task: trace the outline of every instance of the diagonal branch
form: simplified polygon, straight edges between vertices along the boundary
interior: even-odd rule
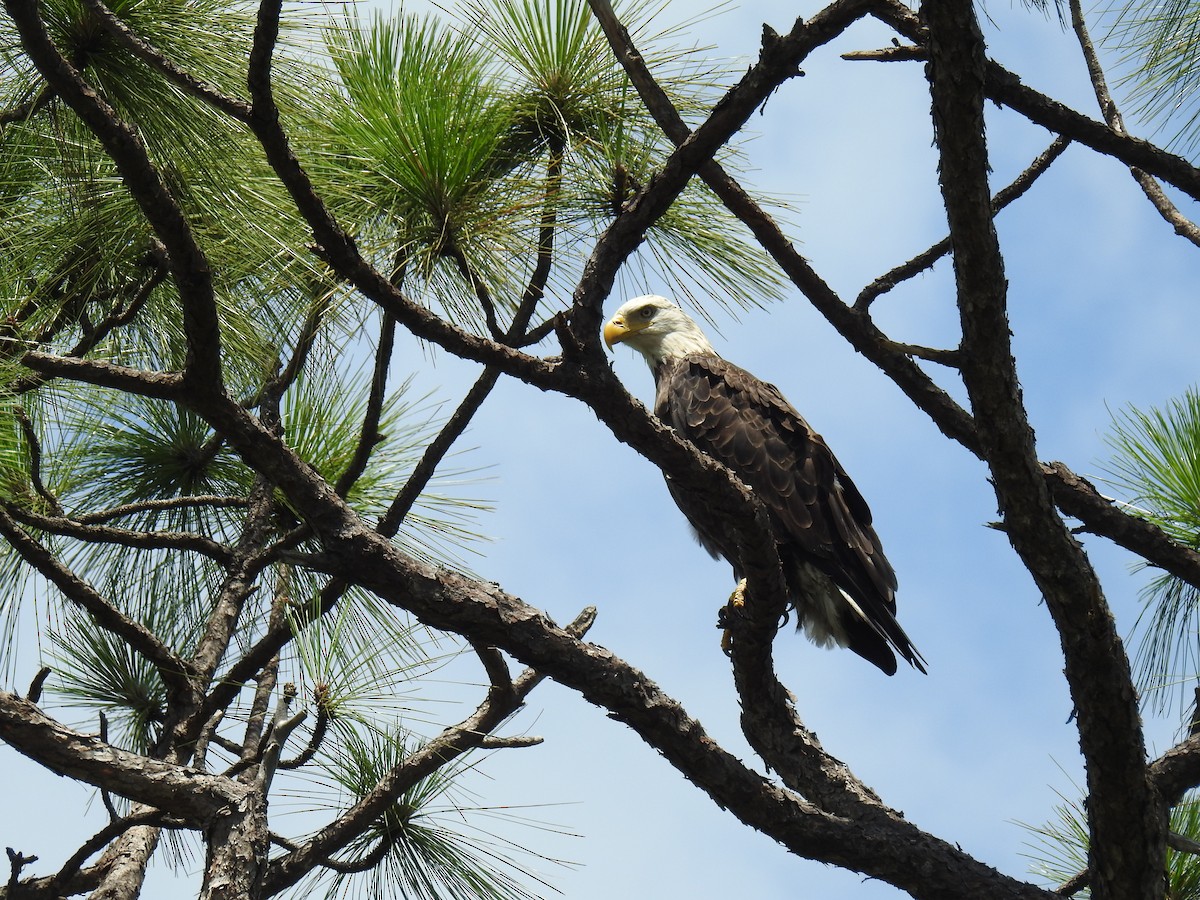
[[[179,88],[215,107],[238,121],[246,122],[250,114],[250,105],[243,100],[229,97],[212,85],[180,68],[134,32],[100,0],[83,0],[84,4],[100,23],[106,32],[122,47],[158,71]]]
[[[191,690],[189,679],[195,675],[193,667],[175,654],[152,633],[141,624],[129,619],[107,601],[90,585],[61,563],[46,547],[23,530],[4,510],[0,509],[0,533],[24,560],[58,588],[65,597],[91,614],[97,624],[116,635],[153,665],[169,690],[184,695]]]
[[[1088,32],[1079,0],[1069,0],[1071,23],[1083,53],[1095,95],[1106,123],[1115,131],[1122,134],[1128,134],[1123,118],[1111,94],[1097,53]],[[1185,216],[1167,196],[1155,179],[1139,168],[1131,167],[1130,173],[1148,199],[1165,221],[1172,225],[1176,233],[1195,245],[1200,246],[1200,228]]]
[[[854,310],[865,311],[883,294],[893,289],[902,282],[916,276],[932,267],[934,263],[950,252],[951,240],[948,235],[925,251],[874,280],[861,290],[854,303]],[[996,193],[991,202],[993,216],[1025,194],[1033,184],[1067,148],[1071,142],[1069,138],[1058,136],[1014,181]]]
[[[1135,553],[1152,564],[1195,586],[1200,587],[1200,552],[1174,540],[1153,523],[1126,512],[1110,499],[1101,494],[1090,482],[1073,472],[1061,462],[1049,462],[1042,467],[1055,502],[1064,513],[1081,521],[1086,532],[1102,536]]]

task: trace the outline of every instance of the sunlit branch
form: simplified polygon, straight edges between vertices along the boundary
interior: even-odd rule
[[[260,758],[269,735],[266,730],[268,705],[277,683],[280,655],[276,654],[257,671],[255,691],[245,728],[242,758],[239,765],[253,763]],[[274,599],[268,625],[268,630],[281,628],[286,621],[286,608],[290,600],[290,592],[287,582],[289,577],[285,569],[281,576],[283,581]]]
[[[1127,512],[1109,498],[1104,496],[1089,482],[1060,462],[1052,462],[1041,465],[1056,503],[1064,513],[1082,521],[1082,531],[1104,537],[1133,552],[1154,565],[1200,589],[1200,553],[1173,539],[1152,522]]]
[[[390,831],[381,836],[375,847],[355,861],[342,861],[330,858],[316,860],[316,865],[341,874],[356,874],[369,871],[379,864],[396,844],[399,835]],[[272,832],[270,839],[272,843],[285,849],[294,852],[302,850],[302,844]]]
[[[114,389],[131,394],[169,400],[176,400],[185,381],[179,373],[145,370],[99,361],[79,359],[31,350],[21,356],[21,363],[37,373],[36,380],[24,379],[15,383],[13,390],[19,394],[39,387],[48,378],[62,378]]]
[[[330,717],[327,706],[318,695],[316,705],[317,714],[312,733],[308,742],[302,751],[293,758],[288,760],[280,760],[278,768],[288,770],[300,768],[312,760],[322,744],[327,733],[330,721]]]
[[[46,680],[53,671],[49,666],[43,666],[38,671],[32,680],[26,695],[26,699],[32,703],[38,703],[41,697],[42,691]]]
[[[226,573],[216,597],[204,631],[197,643],[192,662],[205,680],[210,679],[231,643],[246,601],[257,589],[255,581],[265,563],[260,561],[263,546],[273,533],[272,522],[275,506],[270,487],[261,476],[257,478],[245,502],[248,507],[239,538],[226,567]],[[199,718],[192,725],[192,731],[199,724]],[[202,718],[209,718],[214,714],[210,711]]]

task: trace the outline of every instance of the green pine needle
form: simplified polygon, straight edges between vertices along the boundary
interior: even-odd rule
[[[1149,520],[1182,544],[1200,549],[1200,393],[1194,387],[1162,407],[1144,411],[1131,407],[1115,415],[1112,428],[1106,439],[1114,454],[1106,467],[1113,485],[1127,497],[1129,511]],[[1200,592],[1176,577],[1164,574],[1153,579],[1142,591],[1143,611],[1135,625],[1138,647],[1134,663],[1140,689],[1163,711],[1173,697],[1185,702],[1184,683],[1193,682],[1200,671]]]

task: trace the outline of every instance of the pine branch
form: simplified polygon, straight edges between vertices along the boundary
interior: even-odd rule
[[[196,553],[211,559],[223,566],[229,565],[233,557],[229,548],[201,534],[171,531],[143,531],[104,525],[85,524],[71,517],[40,515],[11,502],[0,502],[0,506],[16,521],[26,526],[52,534],[71,537],[84,542],[109,544],[142,550],[175,550]]]
[[[135,33],[100,0],[83,0],[84,4],[118,45],[148,64],[185,92],[206,102],[238,121],[247,122],[251,112],[249,104],[242,100],[226,96],[214,86],[181,69]]]
[[[52,771],[97,787],[102,787],[185,820],[193,827],[201,826],[229,805],[239,803],[247,792],[246,788],[226,779],[122,750],[91,736],[76,732],[48,717],[33,704],[11,693],[0,691],[0,738],[19,752]]]
[[[191,689],[190,679],[196,675],[191,665],[177,656],[144,626],[126,617],[95,590],[58,560],[47,548],[24,531],[4,510],[0,508],[0,533],[25,561],[59,589],[66,598],[90,613],[98,625],[115,634],[153,665],[168,689],[178,695],[186,695]]]
[[[94,134],[121,171],[126,188],[130,191],[167,253],[167,261],[181,301],[190,357],[184,376],[194,391],[223,391],[220,334],[209,262],[196,241],[187,219],[148,154],[136,128],[122,120],[115,110],[83,79],[79,71],[58,52],[40,17],[36,0],[5,0],[5,6],[19,34],[25,51],[54,90]]]

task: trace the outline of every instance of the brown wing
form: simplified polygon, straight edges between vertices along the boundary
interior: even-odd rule
[[[792,565],[810,564],[827,575],[856,602],[879,639],[886,643],[877,655],[890,657],[889,643],[914,664],[919,657],[895,619],[896,575],[882,550],[867,503],[826,444],[774,387],[718,356],[689,356],[666,363],[657,374],[656,414],[702,450],[734,471],[769,509],[785,571]],[[723,556],[738,570],[735,542],[718,527],[693,498],[673,489],[672,494],[710,552]],[[845,620],[855,620],[847,605]]]

